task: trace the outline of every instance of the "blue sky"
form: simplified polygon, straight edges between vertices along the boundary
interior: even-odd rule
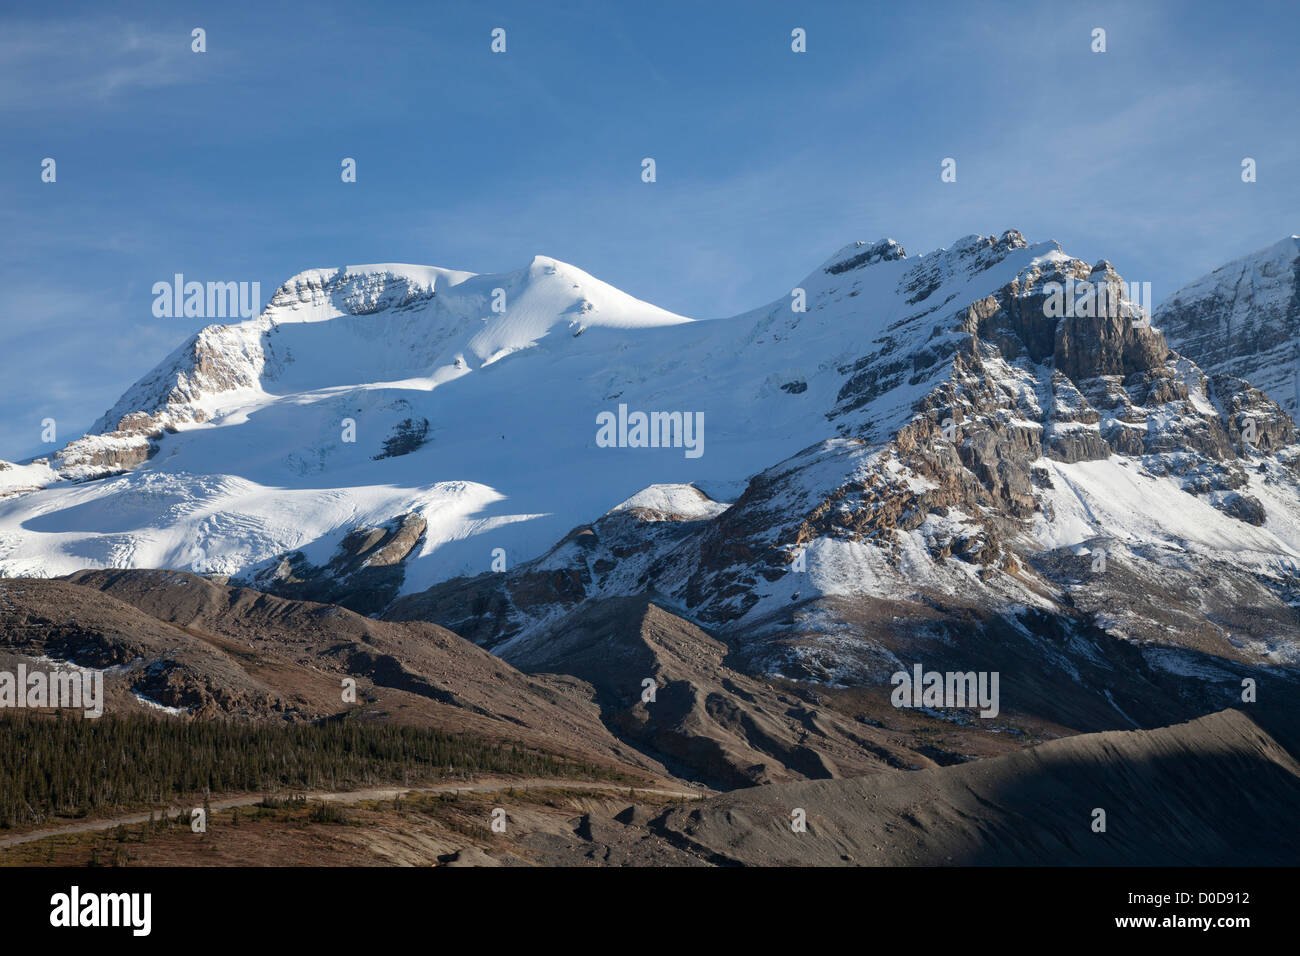
[[[131,384],[204,322],[153,317],[151,285],[181,271],[188,279],[260,282],[264,301],[285,278],[306,268],[401,260],[488,273],[518,269],[538,253],[562,259],[657,305],[698,318],[730,315],[779,297],[847,241],[893,236],[914,254],[1013,227],[1090,261],[1106,256],[1129,281],[1151,281],[1154,300],[1222,263],[1300,231],[1300,68],[1294,51],[1300,16],[1293,2],[1103,4],[543,2],[318,3],[298,14],[267,4],[53,4],[0,14],[0,459],[38,454],[42,418],[55,417],[60,445],[81,432]],[[357,159],[357,183],[340,182],[341,158]],[[808,53],[790,52],[791,29],[806,29]],[[940,182],[942,158],[957,159],[957,183]],[[1241,183],[1240,161],[1257,159],[1258,182]],[[192,28],[207,30],[207,53],[190,52]],[[1107,53],[1090,52],[1092,28],[1107,30]],[[493,27],[506,29],[507,53],[489,51]],[[41,183],[42,158],[57,160],[57,183]],[[658,182],[641,182],[641,159],[656,159]]]

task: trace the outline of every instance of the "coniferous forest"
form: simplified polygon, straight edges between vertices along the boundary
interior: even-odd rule
[[[463,774],[498,773],[543,777],[609,777],[609,771],[550,754],[426,728],[347,720],[310,724],[246,724],[159,718],[147,715],[107,715],[94,721],[71,715],[10,712],[0,715],[0,829],[38,824],[54,816],[82,816],[143,807],[204,793],[275,792],[287,789],[338,789],[394,783],[410,785]]]

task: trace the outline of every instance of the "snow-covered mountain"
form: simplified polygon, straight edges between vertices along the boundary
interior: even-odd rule
[[[809,292],[809,313],[792,315],[786,302],[731,321],[747,330],[739,350],[751,368],[770,353],[743,347],[779,337],[791,355],[808,349],[835,356],[814,371],[806,361],[767,407],[776,425],[781,412],[806,400],[813,414],[804,416],[803,446],[757,474],[723,511],[706,485],[654,488],[582,527],[538,559],[503,573],[452,581],[399,600],[388,611],[390,618],[431,618],[515,661],[528,662],[563,632],[574,608],[619,594],[648,593],[676,612],[728,636],[748,670],[845,684],[882,684],[907,659],[947,659],[968,667],[972,658],[1006,671],[1057,674],[1043,690],[1042,713],[1060,706],[1062,685],[1082,686],[1129,721],[1140,721],[1133,701],[1160,695],[1148,684],[1162,675],[1199,678],[1221,707],[1240,691],[1234,668],[1291,668],[1300,661],[1295,562],[1300,555],[1299,449],[1293,419],[1248,382],[1227,375],[1208,376],[1167,342],[1123,294],[1123,280],[1105,260],[1093,266],[1065,255],[1054,243],[1031,246],[1018,233],[963,239],[951,249],[910,260],[892,243],[845,249],[802,284]],[[1083,292],[1069,315],[1056,315],[1050,302],[1053,288],[1108,289],[1109,308],[1089,308]]]
[[[484,277],[421,266],[381,265],[304,272],[281,286],[260,318],[203,329],[125,393],[88,434],[42,462],[12,468],[13,490],[50,482],[50,466],[63,478],[35,497],[8,501],[0,526],[0,565],[7,573],[58,574],[83,566],[160,566],[221,573],[238,573],[297,549],[327,558],[356,525],[418,511],[429,524],[423,558],[437,556],[443,571],[486,568],[492,547],[545,546],[566,528],[532,531],[529,521],[562,506],[569,467],[529,491],[510,482],[570,446],[574,455],[593,442],[591,416],[564,406],[585,398],[563,395],[569,366],[599,366],[593,336],[621,352],[642,333],[689,321],[626,295],[572,267],[540,257],[519,272]],[[416,455],[376,458],[405,447],[399,439],[417,424],[425,447]],[[499,528],[488,545],[446,556],[441,548]],[[538,380],[514,364],[527,351]],[[440,571],[430,561],[413,561],[433,581]],[[579,480],[573,498],[591,490],[591,477]]]
[[[1221,707],[1240,687],[1233,675],[1300,663],[1300,503],[1295,422],[1229,365],[1207,371],[1176,351],[1123,294],[1123,282],[1108,261],[1091,265],[1011,231],[912,258],[893,240],[847,245],[775,303],[732,318],[693,321],[639,301],[566,264],[538,257],[523,271],[487,277],[404,264],[307,271],[283,285],[259,319],[203,330],[125,394],[91,434],[25,471],[22,481],[47,487],[0,498],[0,572],[44,576],[97,566],[167,567],[234,576],[268,590],[437,622],[514,660],[528,661],[585,604],[639,593],[733,641],[747,669],[849,684],[877,682],[918,651],[1056,673],[1090,689],[1110,718],[1140,723],[1143,688],[1167,675],[1200,675]],[[1063,316],[1052,304],[1053,284],[1084,289]],[[638,447],[638,412],[654,417],[655,447]]]
[[[1300,236],[1292,236],[1262,250],[1230,262],[1173,293],[1156,311],[1155,321],[1166,333],[1171,346],[1191,357],[1210,373],[1225,373],[1249,380],[1295,416],[1300,409]]]
[[[839,275],[821,268],[804,282],[809,311],[794,312],[791,298],[731,319],[694,323],[627,296],[570,266],[540,258],[516,274],[477,277],[422,267],[389,265],[307,272],[287,282],[255,321],[206,328],[132,387],[89,435],[53,455],[50,464],[67,479],[33,498],[7,502],[0,517],[0,567],[10,573],[61,573],[88,565],[158,566],[237,574],[300,549],[316,564],[328,562],[351,529],[416,511],[428,524],[420,551],[407,562],[408,592],[449,576],[489,569],[495,548],[505,549],[509,566],[541,553],[575,525],[597,516],[650,484],[695,482],[724,501],[739,493],[749,477],[808,444],[808,426],[822,430],[844,374],[837,370],[864,354],[893,308],[893,277],[836,303]],[[684,448],[606,448],[597,444],[597,415],[628,410],[704,413],[703,454],[689,458]],[[412,429],[424,441],[417,452],[375,460]],[[896,395],[893,417],[903,421],[923,390],[911,385]],[[884,242],[873,256],[901,264],[902,249]],[[495,289],[504,289],[505,313],[491,311]]]

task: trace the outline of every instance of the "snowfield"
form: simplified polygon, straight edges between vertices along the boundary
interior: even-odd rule
[[[127,474],[0,499],[0,573],[54,576],[87,567],[126,566],[237,573],[299,548],[313,561],[327,559],[350,528],[416,510],[430,523],[419,554],[410,562],[404,591],[418,590],[444,578],[488,570],[495,548],[504,548],[512,565],[544,552],[568,531],[656,484],[742,489],[747,478],[817,438],[808,428],[833,401],[842,377],[834,366],[860,353],[893,314],[885,309],[863,323],[860,304],[889,299],[907,262],[885,262],[859,298],[847,299],[850,283],[818,271],[805,280],[810,311],[794,313],[788,299],[730,319],[694,321],[637,300],[571,266],[539,256],[524,270],[486,277],[431,267],[389,264],[306,271],[285,283],[261,317],[246,322],[206,328],[130,389],[96,427],[108,430],[132,411],[155,413],[175,431],[160,438],[154,457]],[[680,449],[598,448],[596,416],[623,403],[644,410],[704,412],[705,454],[686,460]],[[428,443],[408,455],[376,460],[393,429],[407,419],[428,421]],[[82,455],[143,438],[91,435],[77,449]],[[919,388],[897,397],[894,417],[906,416]],[[24,486],[49,484],[55,475],[28,468]],[[84,479],[93,469],[74,463],[67,476]],[[504,313],[492,311],[496,290],[504,290]],[[806,384],[799,394],[780,388],[793,381]],[[344,440],[348,419],[355,423],[355,441]]]

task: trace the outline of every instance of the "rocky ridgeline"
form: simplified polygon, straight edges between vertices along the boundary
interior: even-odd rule
[[[1230,376],[1207,377],[1194,363],[1170,350],[1161,331],[1146,324],[1123,293],[1123,280],[1105,260],[1090,268],[1079,260],[1058,260],[1026,272],[999,291],[959,312],[960,330],[967,336],[954,358],[950,377],[921,400],[918,419],[904,428],[894,441],[911,469],[938,484],[939,491],[916,496],[915,515],[935,506],[995,510],[996,517],[1027,518],[1038,509],[1034,487],[1034,462],[1043,457],[1067,463],[1104,459],[1114,455],[1141,457],[1148,471],[1185,477],[1183,488],[1192,493],[1235,490],[1245,483],[1243,468],[1254,456],[1275,454],[1296,443],[1295,425],[1285,411],[1248,383]],[[1051,317],[1049,290],[1072,279],[1107,286],[1113,307],[1091,315]],[[1258,525],[1263,508],[1239,495],[1214,499],[1217,507]]]
[[[426,303],[436,296],[434,290],[407,277],[384,271],[365,274],[349,274],[345,269],[308,271],[292,278],[278,288],[268,304],[268,311],[331,304],[344,314],[367,315],[390,309],[403,309]]]

